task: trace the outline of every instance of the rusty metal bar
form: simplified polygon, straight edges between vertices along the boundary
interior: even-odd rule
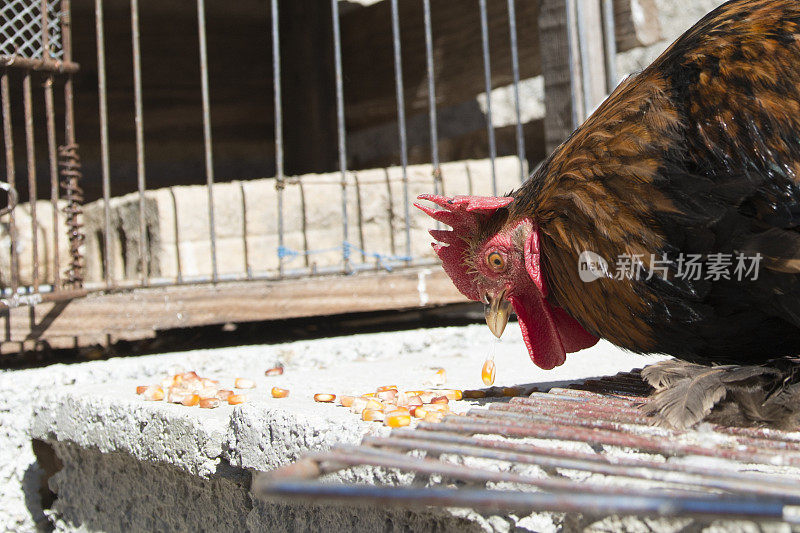
[[[405,244],[405,254],[407,263],[411,261],[410,206],[409,200],[408,177],[408,158],[407,135],[405,105],[402,64],[401,38],[400,32],[398,0],[391,0],[391,18],[396,97],[398,124],[404,200],[404,214],[406,243]]]
[[[517,32],[516,19],[515,0],[507,0],[508,9],[509,27],[513,84],[512,84],[514,95],[516,123],[516,131],[517,153],[519,161],[520,173],[520,183],[525,182],[525,163],[526,159],[523,127],[521,115],[519,85],[520,81]]]
[[[587,493],[577,488],[571,494],[556,494],[499,490],[432,488],[382,487],[362,485],[323,484],[305,481],[284,481],[272,482],[259,476],[255,484],[255,493],[261,497],[280,497],[295,502],[302,497],[353,505],[375,505],[401,507],[435,506],[472,508],[487,512],[508,511],[577,513],[596,516],[621,515],[676,517],[689,517],[705,519],[736,518],[751,520],[783,520],[796,524],[800,522],[794,508],[776,500],[755,501],[748,498],[731,498],[683,497],[656,495],[625,496]]]
[[[38,229],[36,208],[37,201],[36,164],[33,118],[33,110],[31,80],[31,72],[27,71],[23,78],[23,98],[25,121],[25,131],[29,200],[29,207],[31,219],[31,226],[32,288],[34,292],[38,292],[39,287]]]
[[[10,94],[7,68],[0,73],[0,96],[2,100],[2,108],[7,180],[10,188],[9,193],[13,190],[16,195],[16,172],[11,112],[10,107]],[[17,294],[19,286],[19,259],[17,245],[17,235],[15,221],[15,204],[10,203],[11,198],[9,194],[9,204],[11,208],[9,212],[10,253],[11,283],[12,294]]]
[[[577,29],[575,0],[564,0],[565,4],[565,19],[567,28],[568,54],[568,60],[570,68],[570,73],[571,117],[573,130],[581,124],[582,120],[582,101],[581,80],[575,75],[577,62],[581,59],[575,54],[578,52],[579,40]]]
[[[98,81],[98,91],[100,134],[100,146],[103,200],[103,265],[105,282],[107,287],[113,286],[113,277],[112,273],[114,266],[111,250],[111,246],[110,191],[110,167],[107,92],[106,65],[104,27],[103,0],[95,0],[96,43],[97,53]]]
[[[134,80],[135,128],[136,136],[137,174],[139,209],[139,256],[141,263],[141,286],[147,285],[149,276],[149,246],[146,228],[145,209],[145,194],[146,188],[145,165],[145,153],[143,123],[142,87],[141,72],[141,56],[139,26],[138,0],[130,0]]]
[[[343,85],[342,57],[341,48],[340,21],[338,7],[338,0],[331,0],[334,49],[335,77],[335,84],[337,107],[337,126],[339,163],[341,178],[342,194],[341,198],[342,206],[342,229],[343,235],[342,252],[343,268],[344,272],[350,272],[350,250],[347,245],[349,241],[349,235],[347,209],[347,175],[345,119]]]
[[[80,65],[71,61],[48,59],[35,59],[16,56],[0,55],[0,66],[11,68],[17,68],[23,70],[28,70],[50,72],[62,74],[73,74],[79,71]]]
[[[497,196],[498,192],[496,174],[496,143],[495,134],[492,116],[492,107],[491,103],[492,91],[491,71],[489,41],[489,33],[487,9],[487,0],[479,0],[481,28],[481,37],[483,57],[485,87],[486,99],[486,118],[489,154],[491,165],[492,187],[492,195]]]
[[[282,104],[280,46],[279,19],[279,9],[278,0],[270,0],[272,46],[273,82],[274,108],[274,130],[276,179],[278,218],[278,248],[282,251],[285,245],[284,226],[284,191],[285,187]],[[281,278],[284,273],[284,260],[283,253],[278,253],[278,274]]]
[[[205,5],[204,0],[197,0],[198,27],[201,80],[203,127],[206,180],[208,199],[209,232],[212,274],[212,282],[218,282],[218,267],[217,262],[214,199],[213,193],[214,181],[211,125],[210,114],[210,96],[208,76],[208,62]]]
[[[433,171],[434,187],[434,194],[444,194],[441,190],[442,175],[440,165],[438,135],[438,121],[436,101],[435,78],[435,69],[433,53],[433,42],[430,0],[423,0],[425,40],[428,99],[429,129],[431,151],[431,159]],[[437,220],[437,228],[441,228],[441,223]]]
[[[61,287],[60,274],[60,248],[58,211],[59,189],[59,169],[58,164],[53,86],[54,81],[53,76],[49,74],[44,83],[44,91],[46,114],[47,140],[50,169],[50,180],[51,186],[50,197],[52,210],[53,238],[53,287],[56,291]]]
[[[586,23],[583,7],[583,1],[577,0],[575,4],[579,51],[580,74],[581,78],[583,111],[582,122],[586,120],[591,112],[593,107],[589,85],[591,78],[590,68],[588,60],[589,56],[588,49],[588,42]]]
[[[615,25],[613,0],[602,0],[602,10],[604,37],[604,52],[607,92],[610,93],[615,89],[617,82],[616,55],[617,55]]]
[[[86,296],[89,292],[84,289],[65,289],[57,291],[41,293],[39,292],[24,294],[15,293],[7,298],[0,298],[0,310],[12,309],[22,307],[33,307],[39,304],[44,303],[69,300]]]

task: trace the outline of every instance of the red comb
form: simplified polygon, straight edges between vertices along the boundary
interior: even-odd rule
[[[439,242],[432,245],[441,260],[445,270],[461,293],[473,300],[479,300],[480,296],[474,285],[474,281],[468,270],[464,256],[467,250],[466,239],[473,235],[480,223],[493,214],[496,210],[507,206],[515,200],[511,197],[456,196],[451,198],[445,196],[425,194],[418,196],[418,200],[428,200],[443,209],[436,209],[415,203],[414,205],[433,218],[453,228],[452,230],[430,230],[430,234]]]

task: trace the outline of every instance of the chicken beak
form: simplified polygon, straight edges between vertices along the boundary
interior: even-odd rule
[[[485,319],[489,328],[496,337],[500,338],[508,322],[511,311],[511,302],[504,298],[506,292],[504,289],[501,293],[493,297],[488,295],[486,297],[487,302],[485,305]]]

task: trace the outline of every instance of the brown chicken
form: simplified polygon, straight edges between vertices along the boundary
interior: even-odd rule
[[[662,363],[645,374],[660,391],[650,406],[674,426],[688,425],[706,416],[717,402],[737,396],[733,390],[770,392],[739,418],[755,423],[788,424],[759,418],[757,406],[788,392],[794,380],[794,361],[782,358],[800,354],[800,3],[796,0],[733,0],[714,10],[683,35],[644,71],[623,81],[595,113],[562,144],[519,189],[501,198],[420,196],[442,209],[417,206],[453,230],[431,230],[443,266],[462,294],[487,304],[487,323],[496,335],[501,334],[513,306],[533,363],[547,370],[564,362],[566,354],[592,345],[601,337],[636,353],[664,352],[684,361]],[[710,380],[707,365],[718,365]]]

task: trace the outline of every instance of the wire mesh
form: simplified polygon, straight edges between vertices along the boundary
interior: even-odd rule
[[[30,59],[43,59],[42,8],[38,2],[29,0],[5,0],[0,7],[0,55],[18,56]],[[61,32],[61,23],[60,0],[50,0],[47,4],[48,36],[47,43],[51,58],[61,59],[63,55]]]

